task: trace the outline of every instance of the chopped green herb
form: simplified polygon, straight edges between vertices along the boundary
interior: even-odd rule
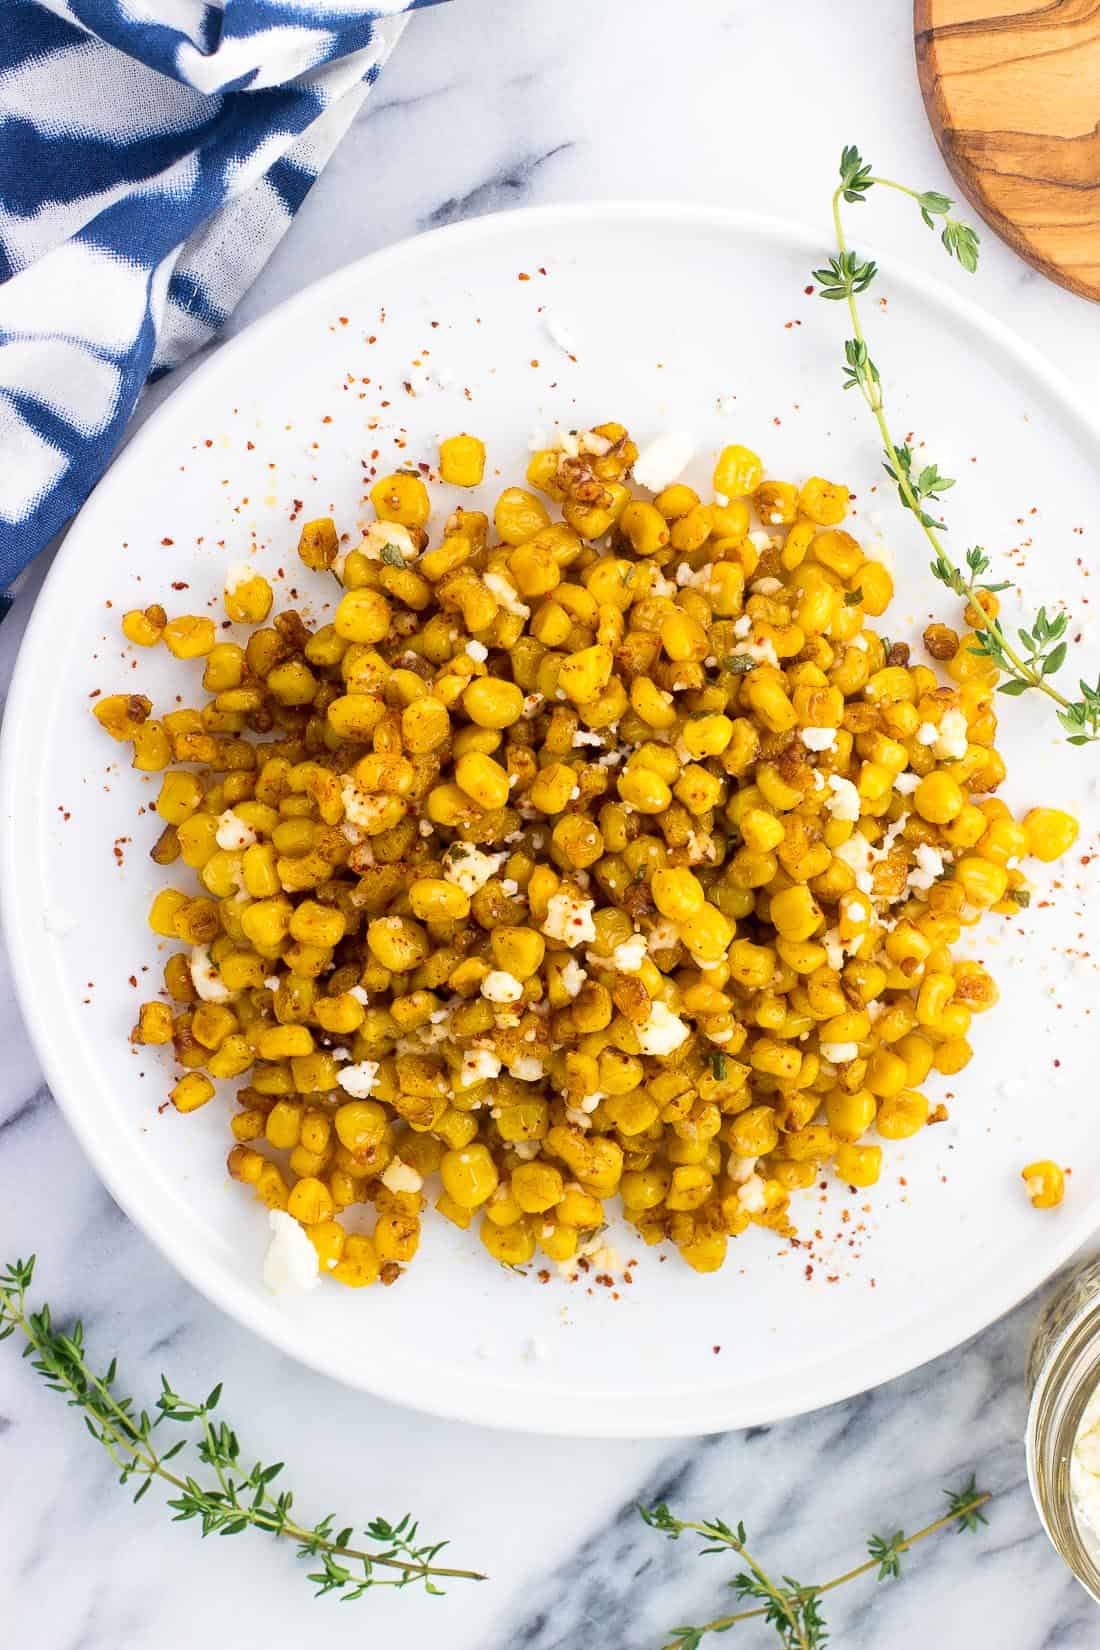
[[[863,591],[861,587],[857,587],[856,589],[845,593],[844,602],[844,606],[855,606],[860,604],[863,599]]]
[[[380,553],[382,561],[393,567],[402,569],[406,566],[405,559],[399,547],[388,541],[381,549]]]
[[[727,1062],[725,1054],[719,1051],[711,1052],[710,1058],[712,1074],[716,1081],[724,1081],[727,1075]]]
[[[755,669],[758,661],[748,654],[733,654],[722,660],[722,668],[736,674],[745,674]]]

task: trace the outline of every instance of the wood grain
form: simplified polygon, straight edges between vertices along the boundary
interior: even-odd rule
[[[989,225],[1041,272],[1073,291],[1100,301],[1100,0],[915,0],[914,13],[917,65],[925,105],[945,161],[969,200]]]

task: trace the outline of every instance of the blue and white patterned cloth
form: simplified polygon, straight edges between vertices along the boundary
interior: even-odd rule
[[[146,380],[175,366],[216,334],[263,265],[361,105],[404,24],[400,14],[433,0],[0,0],[0,593],[77,511],[109,462]]]

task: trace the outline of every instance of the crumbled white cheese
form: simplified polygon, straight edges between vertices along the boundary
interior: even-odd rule
[[[758,1214],[764,1212],[766,1205],[766,1199],[764,1181],[759,1175],[753,1174],[739,1187],[737,1194],[738,1203],[750,1214]]]
[[[719,491],[715,491],[714,496],[714,502],[719,508],[723,509],[727,508],[730,502],[729,496]]]
[[[571,890],[566,889],[551,896],[548,902],[547,915],[542,927],[543,933],[572,947],[582,943],[592,943],[597,937],[592,915],[595,901],[579,899]]]
[[[398,522],[378,521],[369,525],[359,547],[361,553],[371,560],[378,561],[382,559],[383,550],[388,546],[399,553],[406,564],[415,560],[419,553],[408,528]]]
[[[379,1069],[379,1061],[365,1060],[360,1063],[345,1065],[338,1075],[338,1084],[348,1093],[357,1099],[369,1098],[375,1086]]]
[[[541,1140],[522,1140],[510,1142],[510,1150],[522,1160],[531,1161],[539,1155],[541,1148]]]
[[[837,731],[836,727],[815,727],[811,726],[801,730],[800,737],[806,748],[812,751],[819,752],[832,748],[835,743]]]
[[[873,846],[861,832],[855,831],[850,838],[833,849],[834,856],[846,863],[854,873],[857,886],[862,892],[869,895],[873,890],[872,866],[878,856]]]
[[[258,576],[258,569],[250,562],[242,560],[231,563],[227,569],[225,578],[224,589],[226,594],[233,595]]]
[[[588,976],[586,971],[571,955],[561,968],[559,977],[562,987],[570,998],[576,998]]]
[[[343,775],[340,782],[340,791],[346,822],[357,830],[371,832],[389,811],[391,798],[382,794],[374,794],[363,791],[349,775]]]
[[[504,609],[515,616],[523,618],[530,617],[530,608],[518,599],[516,590],[506,577],[498,572],[487,572],[483,577],[483,582]]]
[[[666,1004],[658,1000],[652,1003],[648,1019],[643,1023],[634,1027],[639,1046],[643,1054],[657,1056],[671,1053],[689,1037],[689,1026],[670,1011]]]
[[[747,536],[749,541],[758,552],[762,552],[771,548],[772,542],[772,536],[765,531],[757,529],[750,532]]]
[[[693,438],[685,432],[666,432],[647,444],[639,453],[633,465],[633,477],[636,483],[657,494],[677,480],[694,456],[695,446]]]
[[[752,630],[752,620],[751,616],[747,614],[742,614],[735,622],[733,626],[733,634],[736,638],[741,639],[749,635]]]
[[[574,734],[572,743],[574,747],[589,746],[602,747],[603,739],[601,733],[581,728]]]
[[[764,663],[778,668],[779,661],[774,644],[770,638],[761,641],[749,643],[741,646],[738,651],[746,655],[757,663]]]
[[[504,853],[488,854],[473,846],[459,843],[449,848],[444,856],[443,865],[444,878],[471,896],[484,886],[497,873],[507,857]]]
[[[254,844],[258,839],[255,831],[230,808],[219,815],[215,839],[219,848],[228,851],[240,851]]]
[[[893,787],[897,792],[903,795],[910,795],[914,793],[920,782],[920,775],[907,771],[895,776]]]
[[[918,891],[927,891],[944,871],[943,853],[928,843],[919,843],[914,850],[914,857],[918,868],[910,872],[907,881],[907,886]]]
[[[356,985],[349,989],[348,994],[363,1006],[367,1006],[369,999],[367,991],[362,985]]]
[[[527,694],[524,699],[522,715],[524,719],[530,720],[537,714],[543,703],[545,697],[540,691]]]
[[[934,724],[926,721],[920,724],[916,733],[917,742],[925,746],[930,746],[934,745],[939,736],[938,730]]]
[[[210,956],[209,946],[193,946],[190,953],[189,970],[193,985],[199,997],[205,1002],[224,1003],[230,998],[231,993],[222,981],[219,973]]]
[[[727,1171],[731,1180],[737,1185],[742,1185],[753,1175],[758,1159],[752,1155],[744,1157],[731,1157],[727,1166]]]
[[[542,1061],[533,1055],[520,1055],[509,1064],[508,1069],[511,1075],[518,1080],[526,1082],[533,1082],[538,1081],[545,1076],[545,1068]]]
[[[822,943],[826,950],[828,967],[836,972],[840,972],[844,965],[846,952],[845,944],[840,938],[838,930],[834,929],[827,931],[822,937]]]
[[[823,790],[825,787],[825,775],[819,770],[814,768],[813,775],[814,790]]]
[[[476,640],[471,640],[467,642],[464,650],[467,656],[477,662],[483,662],[487,659],[488,651],[486,645]]]
[[[679,933],[675,923],[666,918],[656,922],[650,930],[647,939],[648,950],[652,953],[674,949],[679,943]]]
[[[857,1057],[859,1046],[857,1042],[838,1042],[834,1043],[822,1042],[820,1046],[820,1051],[823,1058],[833,1064],[842,1064],[850,1062]]]
[[[933,746],[933,753],[939,760],[959,760],[966,756],[968,745],[968,732],[965,714],[960,709],[950,708],[944,713],[939,726],[938,735]]]
[[[510,1003],[518,1001],[523,995],[523,984],[510,973],[502,970],[493,970],[482,983],[481,992],[489,1001],[496,1003]]]
[[[280,989],[280,979],[273,975],[265,978],[264,983],[265,988],[270,991],[275,992]]]
[[[269,1225],[272,1235],[263,1261],[263,1278],[267,1287],[275,1293],[313,1290],[319,1281],[319,1260],[318,1251],[301,1225],[284,1210],[274,1209],[269,1212]]]
[[[491,1050],[484,1048],[472,1048],[463,1055],[459,1078],[459,1086],[465,1088],[480,1082],[495,1079],[501,1071],[502,1062]]]
[[[765,577],[755,581],[751,587],[753,593],[767,596],[775,594],[783,588],[782,581],[774,577]]]
[[[859,793],[856,787],[850,780],[838,775],[830,774],[827,781],[831,794],[825,804],[827,810],[835,819],[854,822],[859,819],[861,810]]]
[[[400,1157],[395,1156],[387,1165],[381,1177],[383,1185],[392,1192],[419,1192],[423,1184],[422,1176],[413,1166],[402,1161]]]
[[[626,974],[638,974],[647,955],[647,943],[644,935],[636,934],[631,939],[616,946],[612,954],[612,961],[616,969]]]

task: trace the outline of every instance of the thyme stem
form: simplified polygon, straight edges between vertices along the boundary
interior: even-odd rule
[[[240,1464],[238,1439],[226,1423],[211,1420],[222,1393],[219,1384],[201,1405],[178,1397],[163,1376],[156,1420],[113,1391],[117,1365],[113,1361],[104,1375],[97,1375],[86,1362],[82,1327],[78,1322],[68,1334],[55,1329],[48,1306],[32,1312],[26,1303],[36,1261],[14,1262],[0,1272],[0,1341],[18,1332],[25,1341],[24,1352],[50,1389],[66,1395],[70,1406],[84,1410],[87,1430],[103,1445],[125,1484],[132,1476],[142,1480],[134,1498],[139,1501],[156,1478],[179,1494],[170,1504],[178,1521],[199,1517],[204,1533],[236,1534],[248,1527],[296,1541],[299,1556],[320,1558],[323,1570],[310,1576],[320,1593],[337,1592],[345,1599],[358,1598],[372,1586],[405,1586],[416,1582],[436,1594],[440,1579],[485,1580],[481,1572],[438,1565],[433,1561],[445,1543],[416,1547],[417,1526],[406,1517],[395,1526],[383,1519],[373,1519],[366,1531],[382,1545],[368,1549],[352,1545],[352,1527],[335,1532],[331,1514],[311,1528],[291,1517],[291,1492],[273,1495],[268,1488],[283,1466],[257,1464],[245,1475]],[[182,1475],[167,1464],[184,1449],[186,1439],[161,1452],[153,1441],[153,1429],[163,1422],[198,1423],[201,1435],[197,1451],[200,1460],[212,1469],[217,1488],[205,1488],[191,1475]],[[382,1580],[373,1573],[378,1568],[393,1574]],[[361,1567],[357,1574],[347,1568],[349,1563]]]

